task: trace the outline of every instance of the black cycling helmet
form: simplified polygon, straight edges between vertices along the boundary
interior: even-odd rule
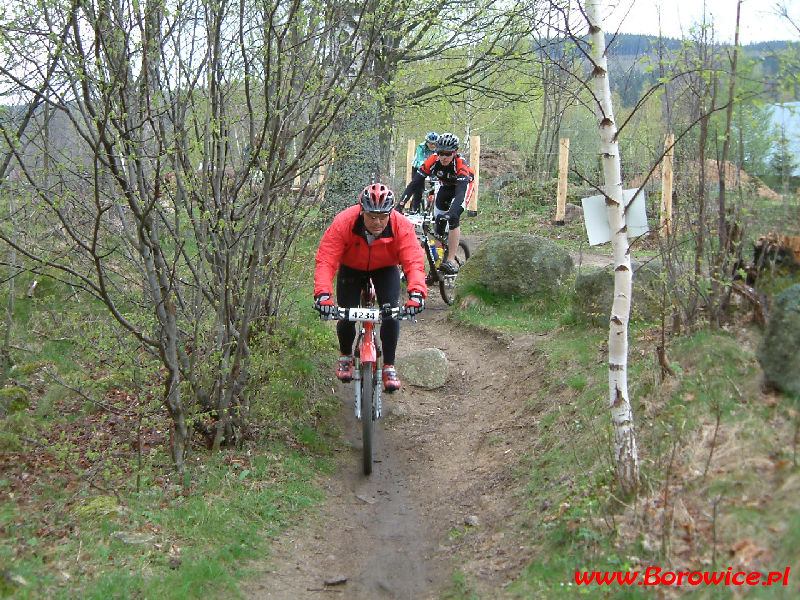
[[[387,186],[381,183],[374,183],[364,188],[359,202],[365,211],[387,213],[391,211],[395,203],[394,195],[391,189]]]
[[[451,133],[442,133],[438,138],[436,142],[436,152],[443,151],[450,151],[454,152],[458,150],[459,142],[459,138]]]
[[[425,139],[427,144],[428,143],[436,143],[439,137],[438,133],[434,131],[430,131],[432,132],[428,132]]]

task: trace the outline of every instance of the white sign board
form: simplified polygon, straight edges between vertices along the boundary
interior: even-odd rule
[[[584,214],[584,220],[590,245],[596,245],[609,242],[612,237],[608,220],[605,196],[598,195],[582,199],[582,203]],[[638,189],[623,190],[624,203],[628,205],[626,213],[627,229],[628,238],[636,237],[649,232],[645,207],[645,191],[641,191],[632,204],[629,203]]]

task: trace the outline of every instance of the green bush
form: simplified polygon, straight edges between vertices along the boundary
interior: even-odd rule
[[[0,419],[0,452],[17,452],[23,449],[22,438],[32,438],[36,435],[35,428],[30,416],[24,412],[17,412]]]
[[[30,402],[28,392],[24,389],[17,386],[0,389],[0,413],[12,413],[24,410],[30,406]]]
[[[519,180],[511,182],[502,188],[502,197],[510,200],[510,206],[517,210],[523,210],[535,206],[552,206],[555,202],[557,191],[557,179],[543,180]],[[567,201],[570,202],[569,191]]]

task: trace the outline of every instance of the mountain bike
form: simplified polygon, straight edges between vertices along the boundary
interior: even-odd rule
[[[454,290],[457,274],[446,274],[438,269],[448,252],[448,234],[449,228],[445,217],[437,228],[437,224],[432,214],[427,211],[418,213],[412,213],[404,215],[414,224],[416,234],[425,253],[428,265],[426,281],[429,285],[437,283],[439,287],[441,297],[447,305],[452,305],[455,299]],[[470,255],[469,246],[461,239],[458,248],[452,258],[460,270]]]
[[[373,466],[373,434],[375,421],[382,417],[382,370],[378,365],[378,360],[382,354],[378,332],[379,326],[383,319],[414,320],[403,307],[392,307],[386,304],[379,308],[375,308],[376,296],[373,283],[370,278],[362,289],[359,307],[348,308],[336,306],[327,318],[333,320],[343,320],[360,323],[355,344],[354,359],[354,410],[356,419],[361,421],[362,429],[362,447],[363,471],[365,475],[371,475]]]

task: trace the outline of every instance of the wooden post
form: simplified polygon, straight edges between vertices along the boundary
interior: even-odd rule
[[[416,151],[416,143],[415,139],[408,139],[407,156],[407,182],[408,184],[413,176],[412,165],[413,161]]]
[[[674,141],[674,134],[669,133],[666,137],[665,144],[665,155],[662,162],[662,189],[660,213],[660,230],[663,235],[671,235],[673,231],[672,210],[673,181]]]
[[[569,138],[560,138],[559,143],[558,179],[557,196],[557,204],[554,225],[564,225],[565,221],[565,208],[567,192],[569,156],[569,146],[570,142]]]
[[[291,187],[292,192],[299,192],[301,188],[301,178],[299,172],[294,178],[292,184],[292,189]],[[292,153],[296,158],[296,146],[297,144],[296,140],[292,142]]]
[[[475,174],[473,193],[466,208],[467,216],[476,216],[478,209],[479,180],[480,166],[480,136],[470,136],[469,140],[470,154],[470,164]]]

